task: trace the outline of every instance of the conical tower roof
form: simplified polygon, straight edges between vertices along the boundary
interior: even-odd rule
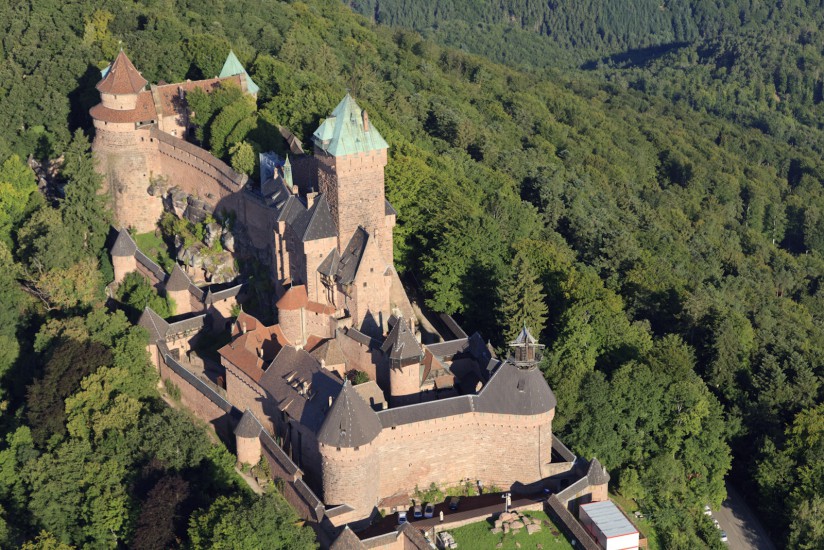
[[[250,77],[232,50],[231,49],[219,75],[220,78],[225,78],[237,75],[244,75],[247,85],[247,91],[252,94],[256,94],[259,92],[259,88],[255,82]]]
[[[342,156],[360,153],[387,149],[388,145],[378,131],[368,122],[368,118],[351,96],[347,93],[344,98],[313,134],[313,139],[316,146],[333,156]]]
[[[191,283],[190,279],[178,264],[175,265],[165,285],[165,290],[173,292],[180,291],[188,289]]]
[[[136,94],[145,88],[148,82],[137,70],[123,50],[121,50],[115,60],[110,67],[106,75],[95,87],[102,93],[115,94]]]
[[[388,353],[390,359],[399,360],[415,358],[420,358],[422,351],[421,347],[407,323],[403,318],[399,318],[390,332],[381,348],[384,353]]]
[[[246,438],[257,438],[262,428],[261,426],[255,418],[252,412],[247,408],[243,414],[241,419],[234,431],[234,434],[239,437]]]
[[[531,334],[525,324],[519,334],[514,341],[513,344],[536,344],[537,342],[535,338]]]
[[[111,249],[111,255],[114,257],[126,257],[133,256],[137,250],[136,243],[125,229],[121,229]]]
[[[148,306],[146,306],[138,321],[138,325],[144,328],[149,332],[150,338],[150,342],[154,343],[165,338],[170,327],[168,323]]]
[[[356,391],[347,379],[327,413],[318,433],[318,442],[335,447],[356,447],[370,443],[380,433],[382,426],[376,414]]]

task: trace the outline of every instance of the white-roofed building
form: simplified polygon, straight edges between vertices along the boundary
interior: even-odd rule
[[[639,548],[640,535],[638,530],[611,500],[580,505],[579,518],[582,524],[604,550],[634,550]]]

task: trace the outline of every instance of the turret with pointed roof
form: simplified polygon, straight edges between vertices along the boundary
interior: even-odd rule
[[[148,82],[135,67],[122,48],[115,60],[108,69],[105,76],[95,87],[103,94],[121,95],[130,94],[136,94],[143,90]]]
[[[510,343],[511,353],[510,361],[520,367],[528,367],[534,365],[540,361],[544,345],[537,343],[536,339],[533,337],[528,328],[524,325],[519,334],[514,341]]]
[[[342,386],[340,392],[333,402],[325,417],[317,436],[320,443],[337,448],[351,448],[363,446],[373,441],[381,431],[382,425],[375,412],[363,399],[347,379]]]
[[[313,140],[316,146],[331,155],[338,157],[387,149],[388,145],[378,131],[369,123],[368,114],[360,108],[348,92],[343,99],[313,134]]]
[[[250,77],[232,50],[231,49],[220,73],[218,78],[224,78],[242,74],[245,78],[246,84],[246,91],[255,96],[259,91],[259,87]]]

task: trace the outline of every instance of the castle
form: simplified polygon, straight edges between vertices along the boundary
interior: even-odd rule
[[[191,130],[185,93],[197,88],[208,91],[227,83],[253,95],[258,89],[231,53],[220,78],[145,88],[147,83],[122,50],[97,86],[102,102],[90,110],[96,131],[93,147],[120,229],[112,251],[116,282],[137,269],[182,306],[176,319],[163,319],[147,308],[139,322],[150,332],[149,352],[163,379],[179,386],[184,402],[202,417],[233,430],[239,462],[254,464],[265,457],[278,477],[287,481],[286,494],[304,515],[334,526],[367,524],[378,510],[390,511],[406,501],[417,487],[458,485],[470,481],[486,487],[543,487],[552,476],[563,478],[565,485],[581,476],[581,462],[551,433],[556,400],[538,366],[542,348],[524,326],[507,357],[499,358],[477,333],[469,336],[449,318],[449,330],[424,344],[418,319],[394,267],[392,233],[397,214],[384,196],[384,173],[389,145],[348,93],[312,135],[314,152],[278,166],[258,184],[238,174],[207,152],[184,140]],[[125,228],[151,231],[176,192],[188,195],[190,207],[209,212],[231,212],[248,251],[267,261],[277,290],[277,324],[268,327],[243,310],[233,316],[236,301],[242,301],[242,285],[196,285],[189,270],[177,265],[169,276],[140,251]],[[219,350],[221,375],[215,381],[188,365],[193,345],[229,327],[232,339]],[[580,484],[571,498],[606,499],[606,474],[597,463],[583,465],[589,484]]]

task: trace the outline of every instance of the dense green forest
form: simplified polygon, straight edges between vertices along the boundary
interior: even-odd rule
[[[144,512],[174,518],[164,535],[169,545],[206,545],[203,532],[223,533],[217,503],[241,515],[263,513],[231,478],[226,452],[163,406],[138,374],[147,368],[134,343],[141,337],[115,313],[103,315],[96,307],[111,271],[101,250],[107,221],[101,205],[90,208],[95,189],[81,132],[91,133],[87,110],[97,100],[94,85],[121,42],[149,82],[215,75],[231,46],[262,89],[256,107],[234,100],[210,108],[201,136],[216,153],[242,165],[242,146],[266,147],[272,128],[283,124],[305,139],[349,88],[391,146],[386,192],[399,212],[395,260],[411,285],[419,285],[431,309],[455,314],[464,325],[503,346],[513,311],[530,319],[548,347],[543,367],[559,401],[555,430],[577,453],[600,458],[612,473],[612,487],[648,510],[664,547],[690,549],[721,544],[700,507],[722,501],[726,474],[734,476],[763,514],[781,546],[818,549],[824,542],[824,409],[821,384],[824,354],[824,202],[816,94],[790,93],[809,112],[807,121],[778,87],[779,102],[750,100],[740,80],[757,89],[755,74],[773,79],[783,34],[760,64],[745,40],[779,15],[818,6],[784,1],[782,9],[665,7],[664,15],[639,0],[637,19],[612,2],[578,3],[574,14],[536,12],[519,18],[518,28],[491,31],[487,59],[431,41],[412,31],[375,25],[335,0],[110,2],[29,0],[0,5],[0,120],[8,130],[0,140],[0,254],[8,268],[0,275],[3,396],[0,497],[6,542],[31,539],[42,529],[76,546],[137,545]],[[55,157],[65,152],[66,197],[53,205],[42,200],[23,158]],[[480,12],[455,1],[450,9],[415,16],[427,27],[447,28],[447,12],[465,16],[466,38],[480,24],[501,27],[518,10]],[[811,67],[787,67],[786,84],[815,90],[814,49],[794,41],[811,58]],[[185,459],[169,456],[147,425],[178,432]],[[184,482],[190,492],[159,513],[150,494],[179,493]],[[642,61],[616,53],[679,43]],[[711,69],[736,42],[745,54],[732,58],[731,70]],[[361,5],[391,24],[391,2]],[[80,496],[52,476],[70,477],[90,488]],[[581,27],[591,14],[612,26]],[[686,56],[681,70],[664,56]],[[531,62],[557,53],[558,64]],[[545,307],[524,307],[529,300],[543,300]],[[490,53],[495,42],[508,58]]]

